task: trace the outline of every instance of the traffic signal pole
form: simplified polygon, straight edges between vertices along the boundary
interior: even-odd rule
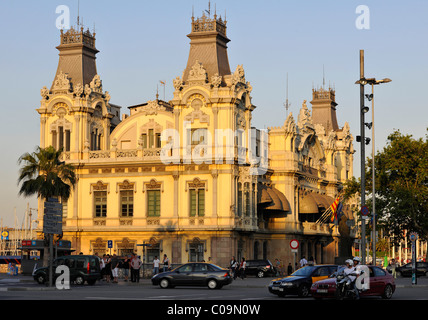
[[[363,109],[364,107],[364,84],[360,83],[360,131],[361,138],[360,142],[361,146],[361,207],[365,206],[365,122]],[[365,240],[366,231],[365,220],[361,214],[361,239],[362,259],[361,264],[366,264],[366,238]],[[360,79],[364,79],[364,50],[360,50]]]

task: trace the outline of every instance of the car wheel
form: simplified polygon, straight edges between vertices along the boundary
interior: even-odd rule
[[[393,290],[392,286],[388,284],[385,288],[384,291],[383,295],[382,296],[383,299],[389,299],[391,298],[393,294]]]
[[[37,283],[42,284],[44,284],[46,281],[46,279],[44,275],[38,275],[36,279]]]
[[[165,289],[169,287],[170,287],[170,283],[169,280],[164,278],[164,279],[161,280],[159,284],[161,288]]]
[[[75,280],[75,283],[78,285],[83,285],[85,280],[84,279],[82,276],[77,276]]]
[[[258,271],[257,274],[258,279],[259,278],[263,278],[264,276],[264,272],[262,271]]]
[[[218,288],[218,284],[216,280],[210,279],[212,280],[209,280],[207,284],[209,289],[216,289]]]
[[[307,297],[309,294],[309,288],[306,284],[302,284],[298,289],[298,296],[301,297]]]

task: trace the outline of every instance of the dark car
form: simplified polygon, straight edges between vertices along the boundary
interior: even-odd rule
[[[396,270],[397,276],[410,277],[412,276],[412,264],[411,262],[399,267],[396,267]],[[428,263],[426,262],[416,262],[416,276],[428,276]],[[388,272],[392,273],[392,268],[390,265],[386,268]]]
[[[396,285],[393,277],[387,272],[383,269],[376,266],[368,265],[369,273],[370,284],[369,289],[361,292],[359,297],[370,296],[380,296],[385,299],[390,299],[395,291]],[[336,273],[329,278],[325,280],[318,281],[313,284],[310,291],[312,296],[317,299],[328,298],[334,298],[336,289]],[[337,271],[340,272],[343,267],[342,267]]]
[[[300,297],[307,297],[310,293],[310,289],[313,283],[322,279],[326,279],[332,274],[337,271],[338,265],[317,265],[313,266],[306,266],[297,270],[289,276],[283,278],[279,278],[272,281],[268,287],[269,292],[278,296],[283,297],[286,295],[296,295],[296,294]]]
[[[53,281],[63,273],[56,273],[55,271],[57,267],[63,265],[68,267],[70,276],[70,282],[74,282],[79,285],[83,285],[85,281],[86,282],[91,285],[95,284],[97,280],[101,279],[100,261],[99,257],[92,255],[68,255],[70,256],[65,256],[55,259],[53,263]],[[49,281],[49,267],[43,267],[36,269],[33,273],[33,277],[38,283],[43,284]]]
[[[231,283],[232,279],[228,269],[225,269],[213,264],[205,263],[187,263],[170,271],[157,274],[151,279],[153,285],[158,285],[162,288],[171,288],[177,286],[207,286],[211,289],[219,289],[222,287]]]
[[[262,278],[265,276],[274,276],[276,273],[275,269],[271,262],[268,260],[247,260],[246,263],[245,275],[255,275],[260,278]]]

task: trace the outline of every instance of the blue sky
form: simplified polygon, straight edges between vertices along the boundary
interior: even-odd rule
[[[311,101],[312,88],[322,86],[324,67],[325,83],[336,88],[337,116],[340,127],[349,122],[353,136],[360,135],[359,116],[359,87],[353,83],[359,78],[359,49],[365,50],[365,77],[390,78],[392,82],[375,88],[375,118],[376,150],[385,146],[387,136],[396,129],[417,138],[425,136],[428,125],[428,107],[425,97],[428,69],[428,3],[424,0],[399,1],[389,0],[337,0],[265,1],[219,0],[210,2],[212,10],[216,6],[218,16],[227,11],[227,33],[231,41],[228,46],[229,61],[232,70],[242,63],[246,73],[246,79],[251,82],[253,103],[257,108],[253,114],[253,125],[259,128],[282,125],[285,119],[286,79],[288,73],[290,110],[296,119],[303,100]],[[112,96],[111,102],[123,106],[122,112],[128,113],[126,107],[153,99],[160,80],[167,80],[166,99],[172,99],[172,79],[181,75],[187,63],[192,6],[197,17],[208,7],[208,1],[189,0],[173,1],[138,1],[80,0],[80,18],[91,30],[96,27],[97,66],[104,87]],[[19,167],[16,161],[23,153],[34,150],[39,143],[39,116],[35,109],[39,107],[41,88],[52,84],[58,61],[59,30],[55,26],[57,5],[67,5],[70,9],[72,25],[76,22],[78,1],[53,0],[33,1],[0,0],[0,87],[3,122],[0,128],[0,146],[2,153],[0,160],[0,217],[5,225],[14,226],[14,208],[16,208],[18,223],[22,221],[27,204],[36,209],[35,198],[18,197],[17,175]],[[360,30],[355,25],[358,15],[355,8],[364,4],[370,9],[370,30]],[[360,145],[354,141],[354,176],[360,176]],[[366,155],[371,156],[370,144],[366,149]],[[371,138],[371,131],[367,130],[365,134]],[[371,112],[365,120],[371,121]]]

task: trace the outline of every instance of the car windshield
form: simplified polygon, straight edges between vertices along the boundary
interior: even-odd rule
[[[316,267],[314,266],[308,266],[304,267],[295,271],[295,272],[290,275],[294,276],[308,276],[313,272]]]

